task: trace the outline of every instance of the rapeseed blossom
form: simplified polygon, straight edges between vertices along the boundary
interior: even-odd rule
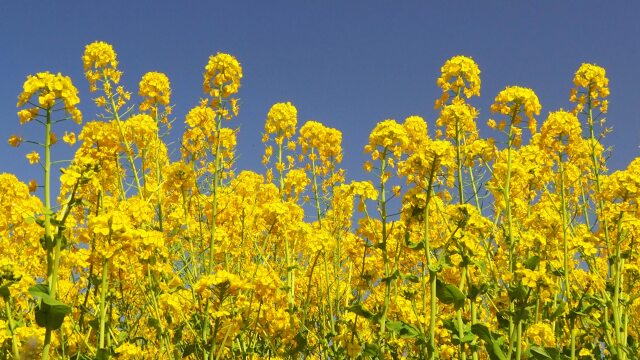
[[[539,129],[540,101],[530,88],[509,86],[496,95],[488,124],[506,134],[507,139],[482,137],[476,123],[488,119],[467,101],[480,93],[480,70],[471,57],[455,56],[443,64],[437,84],[442,90],[435,117],[412,115],[401,121],[389,119],[378,122],[369,133],[362,179],[342,167],[344,133],[313,119],[298,127],[298,109],[288,101],[272,105],[264,123],[264,171],[237,170],[236,148],[241,139],[239,129],[225,126],[238,112],[242,67],[231,54],[212,55],[204,70],[203,98],[187,113],[180,145],[167,144],[164,131],[170,131],[171,93],[169,76],[154,71],[143,75],[136,98],[124,89],[114,47],[97,41],[84,48],[83,67],[101,114],[78,130],[51,128],[69,117],[80,123],[79,96],[69,77],[45,72],[29,76],[18,99],[18,122],[45,126],[44,138],[28,140],[18,133],[9,137],[10,146],[32,146],[25,158],[45,175],[26,184],[13,175],[0,173],[0,354],[8,359],[110,357],[137,359],[334,358],[486,359],[566,357],[632,359],[638,348],[640,265],[637,242],[640,237],[640,159],[633,159],[625,169],[609,172],[606,161],[609,155],[593,130],[608,108],[609,81],[603,68],[588,63],[578,67],[570,97],[574,111],[551,110]],[[68,163],[53,158],[50,148],[59,137],[76,150]],[[522,136],[525,120],[532,135]]]

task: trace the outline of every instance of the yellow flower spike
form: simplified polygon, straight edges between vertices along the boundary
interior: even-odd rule
[[[448,138],[455,139],[456,135],[456,132],[467,132],[473,134],[477,133],[476,123],[475,120],[478,116],[477,110],[472,106],[466,103],[461,99],[455,99],[451,104],[443,107],[440,113],[440,117],[436,120],[436,125],[445,127],[445,134]]]
[[[116,58],[116,54],[112,46],[106,42],[96,41],[86,46],[82,59],[84,67],[85,75],[90,85],[90,92],[97,91],[96,82],[105,78],[118,85],[122,73],[117,70],[118,62]],[[108,81],[105,85],[105,92],[109,92],[107,87]]]
[[[56,104],[57,100],[61,101],[65,109],[75,122],[79,124],[82,120],[82,114],[76,107],[80,100],[78,96],[78,91],[72,82],[70,78],[61,74],[52,74],[48,72],[42,72],[35,75],[29,75],[23,86],[23,92],[19,95],[17,106],[19,107],[25,105],[33,96],[37,96],[40,107],[47,109],[52,109]],[[32,120],[39,115],[39,108],[35,107],[21,110],[18,113],[21,125]]]
[[[491,106],[491,112],[503,114],[509,118],[510,123],[513,127],[513,142],[517,147],[521,142],[521,134],[522,130],[519,126],[523,120],[523,113],[528,121],[528,127],[532,135],[536,133],[536,120],[534,116],[539,115],[541,108],[538,98],[533,90],[517,86],[509,86],[499,92]],[[507,125],[506,121],[502,120],[497,124],[498,130],[502,131]]]
[[[169,79],[165,74],[158,72],[149,72],[144,74],[139,84],[139,95],[143,97],[144,99],[140,106],[140,110],[143,111],[151,110],[152,116],[156,117],[157,107],[160,105],[168,106],[170,102],[171,91]]]
[[[297,110],[295,106],[289,102],[284,103],[275,103],[270,109],[268,113],[265,125],[265,130],[266,134],[276,134],[276,140],[284,138],[290,139],[295,134],[297,121]]]
[[[609,87],[609,81],[606,75],[606,70],[598,65],[583,63],[576,72],[573,81],[575,87],[571,90],[570,97],[570,101],[575,102],[577,106],[573,109],[575,114],[582,112],[587,102],[590,102],[593,110],[599,108],[601,113],[606,113],[608,110],[608,101],[604,99],[609,96],[610,92]]]
[[[238,92],[240,85],[240,81],[243,77],[242,68],[236,58],[231,55],[223,53],[218,53],[214,56],[210,56],[209,61],[205,68],[203,87],[204,92],[215,98],[221,97],[226,98]]]
[[[556,155],[566,153],[575,156],[580,156],[584,150],[582,146],[583,142],[581,125],[577,117],[571,113],[563,111],[551,112],[547,119],[543,124],[541,128],[540,137],[538,140],[539,146],[550,155]]]
[[[445,104],[449,98],[449,91],[455,95],[461,91],[468,98],[480,95],[480,87],[481,83],[480,76],[480,71],[476,63],[472,58],[464,56],[455,56],[445,62],[441,69],[441,75],[437,81],[438,86],[443,90],[443,96],[436,104],[436,108],[439,108]]]

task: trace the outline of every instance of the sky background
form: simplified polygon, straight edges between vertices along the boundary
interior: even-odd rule
[[[260,161],[265,146],[260,142],[268,109],[276,102],[290,101],[298,108],[298,127],[311,118],[343,131],[344,163],[349,179],[362,179],[363,148],[375,123],[390,118],[400,122],[410,115],[422,115],[432,131],[437,114],[432,105],[440,93],[436,83],[443,62],[455,55],[469,55],[480,65],[482,83],[481,97],[469,101],[480,110],[481,136],[497,136],[484,125],[490,116],[489,107],[497,93],[509,84],[530,87],[536,92],[543,107],[538,124],[552,111],[574,107],[568,100],[574,73],[584,61],[606,67],[611,89],[608,123],[615,130],[603,142],[614,149],[609,168],[621,169],[640,154],[640,67],[640,2],[572,1],[433,1],[99,1],[1,1],[0,6],[0,86],[0,172],[14,172],[23,181],[42,177],[39,167],[29,165],[24,155],[36,148],[26,143],[16,150],[6,143],[11,134],[22,134],[25,138],[42,139],[44,128],[33,123],[20,127],[16,112],[16,101],[27,75],[46,70],[70,75],[79,92],[85,121],[94,120],[96,111],[83,71],[81,58],[86,44],[99,40],[112,44],[117,52],[125,88],[137,95],[139,79],[148,71],[165,72],[171,80],[175,122],[171,140],[182,137],[185,114],[202,98],[202,75],[209,56],[223,51],[237,57],[243,68],[240,115],[228,125],[239,127],[237,168],[264,171]],[[62,141],[54,147],[54,159],[71,158],[73,153]],[[63,128],[79,132],[80,128],[72,122]]]

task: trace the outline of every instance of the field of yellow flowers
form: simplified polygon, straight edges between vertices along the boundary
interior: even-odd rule
[[[543,120],[538,96],[529,88],[507,87],[496,95],[487,124],[495,133],[482,138],[477,130],[478,112],[467,100],[480,95],[480,69],[470,57],[456,56],[444,62],[437,84],[443,95],[434,102],[440,116],[432,122],[415,115],[401,121],[388,119],[375,125],[364,148],[370,159],[363,165],[371,179],[346,183],[340,131],[311,120],[299,126],[296,107],[289,102],[274,104],[265,116],[263,174],[235,169],[237,98],[243,74],[239,60],[223,52],[210,57],[204,71],[203,100],[185,116],[179,161],[171,161],[166,136],[172,128],[170,79],[164,74],[150,71],[140,79],[137,103],[120,84],[121,73],[113,46],[100,41],[87,45],[82,60],[93,98],[101,113],[75,131],[57,131],[66,119],[82,124],[78,91],[68,76],[46,72],[29,75],[18,98],[18,120],[39,138],[10,137],[9,144],[37,149],[25,155],[29,162],[42,166],[42,178],[26,184],[9,174],[0,174],[0,357],[4,359],[469,359],[638,359],[640,329],[640,157],[632,161],[626,170],[609,172],[606,163],[609,152],[602,146],[609,91],[605,68],[583,63],[566,89],[573,109],[553,111]],[[59,170],[59,159],[52,159],[51,146],[61,146],[60,139],[76,148],[74,157]],[[39,186],[44,190],[42,199],[33,194]]]

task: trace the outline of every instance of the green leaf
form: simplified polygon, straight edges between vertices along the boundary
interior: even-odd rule
[[[365,309],[361,303],[357,303],[345,309],[367,319],[373,319],[375,316],[375,314]]]
[[[374,344],[368,343],[366,343],[364,348],[362,352],[363,357],[364,356],[377,357],[381,354],[380,353],[378,346]]]
[[[492,342],[493,340],[490,330],[485,325],[479,324],[473,324],[471,328],[473,334],[474,334],[484,341],[487,342]]]
[[[411,274],[406,274],[401,276],[403,280],[407,280],[410,282],[415,283],[419,283],[420,281],[419,277],[417,275]]]
[[[536,359],[553,359],[547,352],[544,348],[537,346],[530,346],[529,351],[535,360]]]
[[[531,270],[535,270],[538,266],[540,261],[540,257],[536,255],[531,257],[524,262],[524,267],[527,269]]]
[[[394,321],[388,320],[386,323],[386,327],[403,338],[414,338],[419,336],[420,334],[419,330],[413,326],[402,321]]]
[[[474,284],[470,284],[467,297],[472,300],[476,298],[478,296],[482,294],[486,294],[488,292],[489,288],[489,284],[485,283],[482,283],[477,286]]]
[[[29,293],[33,296],[40,299],[40,303],[35,312],[36,323],[40,326],[53,331],[59,329],[64,321],[64,317],[71,312],[72,308],[49,295],[49,290],[47,285],[43,284],[38,284],[29,288]]]
[[[460,339],[458,334],[453,334],[452,339],[452,344],[454,345],[458,345],[461,343],[470,343],[474,340],[475,336],[472,332],[468,332],[462,337],[464,338]]]
[[[12,284],[10,283],[2,286],[0,286],[0,296],[6,299],[10,298],[10,295],[9,286]]]
[[[416,251],[421,250],[425,247],[425,245],[423,241],[415,243],[413,243],[407,240],[406,243],[406,245],[409,249],[414,250]]]
[[[565,303],[561,302],[553,313],[549,316],[549,320],[552,321],[553,321],[564,312]]]
[[[474,324],[471,328],[472,333],[477,336],[485,342],[485,348],[491,360],[507,360],[507,359],[500,346],[501,341],[494,338],[494,334],[484,325],[480,324]]]
[[[508,294],[510,299],[513,300],[517,300],[522,301],[526,300],[527,296],[528,296],[528,292],[521,283],[517,286],[511,286],[508,290]]]
[[[161,333],[162,328],[161,330],[160,322],[157,318],[153,317],[149,317],[147,320],[147,325],[153,328],[159,333]]]
[[[388,283],[390,284],[391,282],[399,277],[403,276],[402,275],[399,271],[400,270],[395,270],[390,276],[381,279],[383,282]]]
[[[42,284],[38,284],[30,287],[27,291],[33,296],[39,298],[43,298],[47,296],[49,296],[49,290],[48,285],[47,285],[43,283]]]
[[[458,309],[464,305],[465,296],[456,286],[442,282],[439,280],[437,280],[436,287],[436,296],[442,303],[446,304],[450,304],[454,305],[455,309]]]
[[[110,352],[108,348],[104,349],[99,349],[97,350],[95,360],[108,360],[111,356]]]

